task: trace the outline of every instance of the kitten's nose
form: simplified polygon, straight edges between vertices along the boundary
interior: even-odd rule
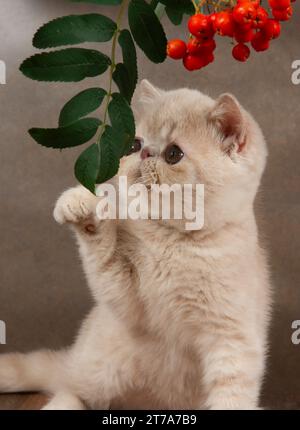
[[[153,155],[150,150],[150,149],[146,147],[142,149],[141,154],[141,159],[144,160],[149,157],[152,157]]]

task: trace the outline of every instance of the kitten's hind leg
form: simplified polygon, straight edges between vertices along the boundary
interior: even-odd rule
[[[66,351],[57,352],[47,351],[37,351],[28,354],[14,353],[4,354],[0,355],[0,392],[13,392],[38,391],[55,392],[63,383],[65,360]]]
[[[260,346],[256,339],[250,340],[245,333],[234,331],[225,333],[223,325],[222,332],[218,334],[217,331],[211,335],[211,339],[202,345],[203,383],[207,394],[206,407],[213,410],[232,409],[258,409],[259,395],[264,366],[264,348]]]
[[[82,401],[77,397],[71,393],[62,391],[55,394],[51,400],[41,409],[46,410],[82,410],[86,409],[86,407]]]
[[[94,306],[94,308],[84,322],[78,335],[75,343],[70,352],[70,357],[68,369],[69,392],[74,393],[92,409],[108,409],[115,399],[123,399],[127,394],[128,390],[139,390],[144,386],[143,361],[147,353],[141,340],[130,333],[122,320],[116,318],[110,308],[104,305]]]

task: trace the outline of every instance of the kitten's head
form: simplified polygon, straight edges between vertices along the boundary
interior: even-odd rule
[[[251,207],[265,166],[267,152],[265,142],[259,127],[250,114],[246,112],[231,94],[223,94],[216,101],[196,90],[182,89],[170,91],[162,91],[144,80],[140,85],[135,111],[137,123],[136,140],[132,154],[122,159],[120,173],[128,176],[129,183],[140,182],[148,185],[152,183],[167,184],[204,184],[205,194],[205,227],[232,221],[244,211]]]

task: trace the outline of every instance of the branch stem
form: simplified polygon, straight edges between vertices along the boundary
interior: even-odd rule
[[[101,138],[104,132],[107,125],[108,114],[108,110],[111,99],[112,93],[113,75],[116,65],[116,49],[119,35],[121,31],[121,25],[123,16],[129,0],[123,0],[120,6],[116,22],[117,27],[115,31],[112,39],[111,56],[111,64],[109,70],[109,76],[108,89],[105,102],[105,106],[103,116],[103,121],[99,129],[99,134],[97,140],[98,147],[100,144]],[[152,3],[153,6],[155,6],[155,12],[158,18],[161,19],[163,15],[165,10],[165,6],[158,1],[154,0]]]
[[[109,76],[108,89],[106,97],[106,103],[103,116],[103,121],[100,127],[100,131],[97,140],[97,144],[100,145],[101,138],[104,132],[107,125],[108,108],[111,100],[112,93],[113,75],[116,65],[116,49],[119,36],[121,30],[121,26],[122,20],[126,7],[128,3],[128,0],[123,0],[120,7],[117,18],[116,23],[117,27],[114,33],[112,41],[111,54],[111,64],[109,70]]]
[[[198,13],[199,13],[199,6],[196,2],[195,0],[191,0],[195,9],[195,12]]]
[[[159,2],[157,2],[157,4],[155,8],[155,13],[159,20],[161,20],[161,19],[164,14],[166,6],[163,4]]]

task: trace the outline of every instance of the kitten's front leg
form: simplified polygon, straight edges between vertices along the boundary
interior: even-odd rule
[[[134,274],[132,266],[120,252],[117,248],[117,221],[108,219],[102,220],[97,217],[96,210],[99,199],[80,185],[64,192],[58,200],[54,212],[54,218],[61,224],[67,223],[71,225],[75,232],[78,241],[80,253],[85,273],[90,287],[95,298],[103,300],[103,295],[107,294],[107,299],[114,302],[114,307],[118,304],[126,309],[134,306],[131,290],[132,281]],[[132,311],[132,315],[137,315],[137,311]]]
[[[211,338],[201,345],[201,353],[203,369],[203,381],[206,398],[205,407],[212,410],[249,410],[258,409],[258,404],[264,366],[264,348],[259,342],[255,334],[253,334],[253,339],[242,333],[235,332],[225,334],[224,330],[219,335],[214,333]]]
[[[86,273],[89,278],[89,273],[102,268],[115,252],[116,240],[116,224],[115,220],[102,220],[98,217],[96,211],[100,199],[82,186],[78,186],[67,190],[60,196],[56,204],[53,215],[56,221],[60,224],[69,224],[75,232],[78,240],[80,251]]]

